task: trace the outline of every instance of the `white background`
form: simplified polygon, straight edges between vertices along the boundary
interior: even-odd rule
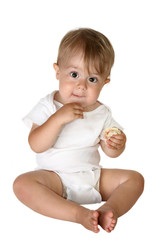
[[[66,1],[58,0],[27,0],[1,0],[0,5],[0,84],[0,106],[1,162],[0,185],[0,209],[1,227],[0,234],[2,239],[26,240],[31,239],[89,239],[121,239],[126,240],[151,238],[156,240],[160,235],[159,229],[160,199],[159,188],[160,178],[158,163],[160,159],[159,127],[160,117],[159,111],[160,73],[159,67],[160,51],[160,37],[159,28],[160,16],[159,1],[153,0],[120,0],[78,1],[70,0]],[[128,138],[127,147],[124,153],[118,159],[110,159],[102,155],[102,166],[110,168],[117,168],[134,169],[142,173],[145,178],[145,190],[142,196],[130,212],[119,219],[116,229],[110,235],[102,230],[96,235],[77,224],[50,219],[34,212],[23,205],[17,200],[12,191],[12,183],[16,176],[24,172],[33,170],[35,166],[35,155],[29,148],[27,141],[28,130],[21,121],[22,117],[36,104],[39,99],[58,87],[58,83],[55,79],[52,63],[56,62],[57,50],[61,39],[67,31],[78,27],[90,27],[102,32],[109,38],[113,45],[116,53],[116,58],[112,73],[111,83],[103,89],[100,100],[111,107],[115,119],[124,127]],[[88,208],[97,208],[97,205],[89,205]]]

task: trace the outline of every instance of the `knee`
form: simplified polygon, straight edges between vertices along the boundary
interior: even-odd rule
[[[144,185],[145,181],[144,178],[141,173],[140,173],[136,171],[131,171],[131,177],[130,175],[131,182],[132,180],[135,187],[136,187],[140,194],[142,194],[142,193],[144,189]]]
[[[26,174],[23,174],[19,176],[14,180],[13,185],[13,191],[16,196],[21,202],[25,202],[25,199],[28,198],[28,192],[29,194],[28,188],[29,182],[25,175]]]

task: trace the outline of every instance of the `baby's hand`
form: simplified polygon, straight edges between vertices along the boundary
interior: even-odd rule
[[[57,111],[56,114],[59,119],[59,121],[60,121],[62,125],[66,124],[74,120],[79,119],[83,119],[83,108],[80,104],[76,103],[69,103],[67,104],[66,104]]]
[[[106,141],[106,144],[109,149],[118,150],[119,150],[125,147],[126,140],[126,136],[121,130],[121,134],[114,135],[108,139],[104,140]]]

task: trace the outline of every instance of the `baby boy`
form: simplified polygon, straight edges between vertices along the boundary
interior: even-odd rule
[[[25,123],[31,128],[28,140],[32,150],[37,153],[37,162],[38,166],[36,171],[25,173],[16,178],[13,185],[14,192],[20,201],[33,210],[48,217],[79,223],[88,229],[96,233],[100,231],[99,226],[101,226],[105,231],[110,232],[115,228],[118,218],[130,210],[142,193],[144,185],[144,180],[141,174],[135,171],[130,170],[112,169],[105,169],[100,166],[100,156],[98,150],[100,146],[106,155],[112,158],[118,157],[125,150],[126,137],[121,127],[112,117],[110,109],[98,100],[101,91],[110,81],[110,74],[114,61],[114,51],[112,46],[108,39],[101,33],[92,29],[82,28],[68,32],[60,43],[57,62],[53,64],[59,85],[59,89],[49,94],[40,100],[36,106],[32,109],[24,119]],[[104,139],[104,129],[115,127],[120,130],[119,134]],[[93,203],[99,203],[104,200],[104,204],[96,210],[91,210],[81,205]]]

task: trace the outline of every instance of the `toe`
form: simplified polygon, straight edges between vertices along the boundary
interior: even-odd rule
[[[109,233],[111,232],[109,228],[104,229]]]
[[[110,210],[107,214],[108,217],[113,218],[113,212],[111,211]]]
[[[116,222],[115,218],[114,220],[113,218],[112,223],[115,224]]]
[[[111,226],[114,230],[115,226],[114,223],[113,225],[112,223]]]
[[[113,227],[109,227],[109,230],[112,231],[113,229]]]
[[[93,231],[96,233],[99,232],[99,229],[97,225],[94,225],[93,227]]]
[[[93,211],[92,214],[92,218],[97,220],[99,216],[99,213],[97,211]]]

